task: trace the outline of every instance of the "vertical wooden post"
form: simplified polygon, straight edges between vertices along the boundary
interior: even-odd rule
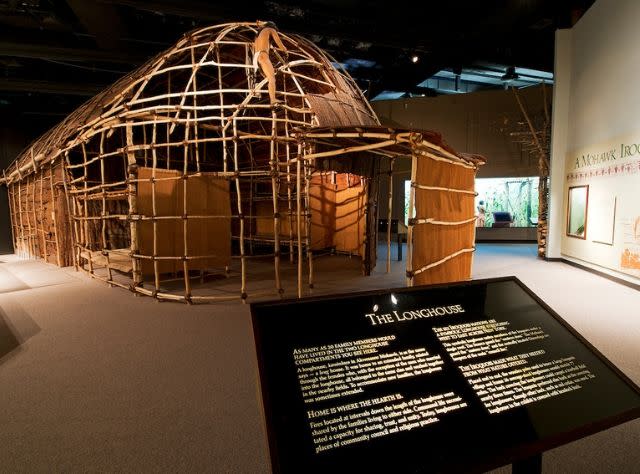
[[[415,190],[418,155],[414,152],[411,157],[412,161],[410,184],[409,206],[408,213],[407,248],[407,252],[406,273],[407,271],[406,282],[407,286],[413,286],[413,229],[414,225],[413,222],[414,216]]]
[[[133,290],[143,284],[140,260],[135,255],[139,253],[138,217],[137,194],[137,185],[138,169],[134,151],[130,149],[133,145],[133,136],[132,123],[127,121],[126,130],[126,150],[128,170],[128,177],[127,181],[129,210],[128,215],[130,226],[130,249],[132,262]]]
[[[363,189],[364,199],[364,212],[365,230],[362,249],[361,268],[363,276],[370,276],[371,270],[371,250],[372,240],[370,233],[370,195],[371,191],[370,184],[370,179],[361,176],[360,185]]]
[[[83,159],[84,180],[83,207],[83,221],[84,237],[83,241],[85,250],[87,254],[89,269],[90,273],[94,274],[91,239],[89,230],[88,193],[88,185],[89,179],[88,170],[87,155],[85,143],[81,144]]]
[[[44,169],[41,169],[39,182],[40,186],[39,195],[39,210],[41,226],[41,233],[43,244],[43,257],[48,264],[47,234],[44,224],[45,221],[44,216],[45,216],[44,207],[43,193]]]
[[[191,49],[192,72],[193,82],[192,80],[193,102],[194,109],[193,112],[193,127],[194,149],[196,167],[196,171],[200,173],[200,163],[198,133],[198,129],[197,90],[197,67],[195,59],[195,52],[193,46]],[[192,36],[191,41],[192,46],[194,45],[195,41]],[[188,128],[189,123],[185,124]]]
[[[42,206],[36,206],[36,181],[39,181],[41,185],[41,181],[37,179],[38,172],[34,172],[33,177],[33,194],[32,198],[33,210],[35,225],[36,234],[35,236],[37,244],[37,257],[42,259],[45,254],[46,250],[41,247],[41,242],[40,238],[42,235],[43,242],[46,247],[46,242],[44,242],[44,233],[43,222],[41,218],[38,222],[38,215],[42,216]]]
[[[394,162],[395,158],[390,158],[390,162],[388,184],[388,205],[387,228],[387,254],[386,271],[388,274],[391,270],[391,228],[392,216],[393,194],[393,172]]]
[[[307,250],[308,272],[308,280],[309,288],[313,289],[314,284],[313,277],[313,255],[311,245],[311,216],[310,201],[309,197],[310,193],[310,173],[311,168],[309,163],[305,159],[302,164],[305,181],[304,182],[304,200],[305,222],[305,243]]]
[[[19,229],[17,221],[16,211],[15,196],[15,190],[16,184],[12,183],[7,185],[10,207],[10,213],[12,234],[12,238],[14,250],[15,253],[18,253],[18,247],[17,236]]]
[[[245,234],[245,221],[243,213],[241,198],[240,175],[238,155],[237,122],[235,118],[233,118],[233,160],[235,172],[235,180],[237,199],[237,209],[240,222],[239,248],[241,260],[241,298],[244,303],[248,297],[246,289],[246,261],[244,244]]]
[[[301,212],[301,171],[302,150],[302,146],[299,142],[298,147],[298,153],[296,159],[296,218],[297,246],[298,244],[297,252],[298,256],[297,269],[297,289],[298,297],[302,298],[302,277],[303,261],[302,238],[301,231],[302,233]]]
[[[189,274],[189,263],[188,259],[189,253],[188,243],[189,239],[188,228],[188,172],[189,146],[188,147],[189,134],[189,123],[190,113],[187,113],[187,122],[185,125],[185,140],[183,158],[183,204],[182,208],[183,226],[183,269],[185,289],[185,300],[187,303],[191,303],[191,288]]]
[[[281,286],[280,275],[280,229],[278,188],[279,186],[279,166],[276,145],[277,132],[276,125],[276,111],[272,109],[272,121],[270,147],[270,160],[273,210],[274,247],[274,266],[276,291],[282,296],[283,290]]]
[[[289,259],[290,263],[294,263],[293,243],[294,239],[293,235],[293,205],[291,188],[292,190],[291,169],[291,156],[289,136],[290,138],[289,126],[284,126],[286,141],[286,174],[287,196],[287,204],[289,235]],[[285,121],[288,121],[288,112],[287,108],[284,108],[284,113]],[[283,76],[283,81],[284,79],[286,76]]]
[[[220,107],[220,124],[222,131],[222,148],[223,170],[225,173],[228,169],[228,158],[226,132],[227,128],[225,125],[225,110],[224,101],[222,71],[220,53],[218,45],[215,46],[216,52],[216,61],[218,65],[217,71],[218,75],[218,84]]]
[[[152,131],[152,168],[151,187],[152,209],[153,241],[153,256],[154,278],[154,283],[155,291],[158,292],[160,288],[160,279],[158,255],[158,227],[157,214],[156,191],[156,182],[157,158],[157,149],[155,145],[157,137],[157,122],[154,120]]]
[[[166,131],[166,169],[169,170],[170,168],[171,149],[170,142],[170,123],[165,123]],[[171,73],[170,70],[167,74],[167,106],[170,106],[171,102],[171,96],[170,98],[171,90]]]
[[[36,207],[35,198],[35,171],[30,177],[31,179],[27,178],[27,189],[32,191],[27,193],[27,209],[29,206],[28,198],[31,197],[31,215],[27,214],[27,218],[29,219],[29,228],[30,240],[31,258],[37,258],[39,254],[37,235],[38,231],[37,226],[37,221],[35,207]],[[31,226],[31,219],[33,219],[33,229]]]
[[[36,211],[36,175],[38,170],[33,152],[33,148],[31,148],[31,159],[33,168],[33,172],[31,176],[31,216],[33,219],[33,229],[31,233],[32,249],[32,258],[38,258],[41,256],[38,225]],[[29,183],[28,179],[27,183]]]
[[[65,164],[70,164],[69,155],[68,150],[65,153],[65,160],[61,162],[60,166],[65,197],[67,209],[67,214],[69,218],[69,225],[72,230],[71,235],[72,258],[75,270],[77,271],[80,262],[79,255],[75,252],[79,252],[78,241],[78,231],[77,227],[75,198],[70,195],[67,183],[67,176],[65,168]]]
[[[49,167],[50,178],[51,208],[51,213],[54,230],[55,241],[56,249],[56,253],[57,265],[62,268],[62,262],[60,241],[59,234],[59,227],[57,218],[56,213],[56,209],[55,205],[56,201],[54,183],[53,163],[51,163]],[[72,247],[72,253],[75,251]]]
[[[110,263],[110,255],[106,235],[107,220],[109,219],[109,214],[107,208],[106,190],[105,185],[106,185],[104,156],[104,146],[105,132],[103,131],[100,137],[99,162],[100,160],[102,206],[100,218],[101,222],[101,228],[102,254],[105,258],[108,278],[108,282],[112,282],[112,273]],[[145,163],[147,159],[146,156],[146,149],[145,152]]]
[[[7,186],[8,199],[9,203],[10,223],[11,228],[12,240],[14,251],[17,249],[16,238],[16,224],[15,215],[14,192],[15,184],[9,184],[7,180],[6,174],[3,169],[3,175],[5,182]]]
[[[142,127],[141,125],[143,137],[143,142],[146,146],[147,142],[147,137],[146,126],[143,125]],[[146,147],[143,149],[144,157],[144,166],[147,167],[148,165],[148,151]],[[101,140],[101,144],[102,146],[103,139],[102,137]],[[104,135],[104,132],[101,134]],[[102,152],[101,150],[101,154],[102,156]]]
[[[25,179],[24,203],[24,207],[23,212],[24,213],[27,225],[26,242],[26,255],[29,259],[33,258],[33,244],[31,222],[31,211],[29,203],[30,193],[30,175],[27,175]]]
[[[22,214],[22,186],[23,184],[21,179],[17,182],[18,188],[18,217],[20,224],[20,237],[19,256],[23,257],[25,252],[24,245],[25,247],[24,240],[25,240],[24,235],[25,229]]]

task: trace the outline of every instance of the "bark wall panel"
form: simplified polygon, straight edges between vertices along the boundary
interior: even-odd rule
[[[189,268],[195,270],[203,270],[207,268],[225,266],[230,264],[231,244],[229,183],[225,180],[206,176],[190,177],[187,182],[187,216],[223,215],[229,218],[201,219],[188,219],[188,253],[192,256],[202,256],[211,255],[215,257],[189,261]],[[183,196],[183,181],[180,179],[155,181],[156,216],[182,217],[184,213]],[[157,224],[157,256],[184,256],[184,235],[183,218],[176,219],[158,219]],[[138,178],[142,180],[138,184],[138,212],[145,216],[153,216],[152,186],[150,179],[152,175],[152,168],[139,167]],[[139,250],[144,255],[153,255],[153,220],[142,220],[139,225]],[[168,273],[182,270],[182,260],[159,260],[158,269],[159,273]],[[156,169],[156,178],[160,179],[181,176],[178,171]],[[148,259],[142,259],[142,270],[144,275],[153,275],[154,271],[153,262]]]
[[[331,181],[329,173],[312,176],[309,192],[309,201],[311,216],[311,246],[312,250],[319,250],[329,248],[333,246],[336,223],[336,195],[335,186]]]
[[[474,247],[475,221],[466,224],[450,225],[419,224],[414,227],[413,236],[413,257],[412,266],[414,270],[442,259],[462,249]],[[432,218],[439,221],[461,221],[474,217],[474,195],[431,190],[415,189],[415,210],[417,219]],[[417,157],[416,182],[421,185],[455,189],[474,190],[475,170],[442,162],[438,162],[427,158]],[[465,280],[471,277],[472,253],[463,253],[437,266],[416,275],[414,279],[414,285],[432,284]]]
[[[364,241],[366,222],[365,216],[366,194],[364,187],[360,184],[336,191],[336,212],[334,242],[336,250],[356,254],[362,257],[364,254]]]

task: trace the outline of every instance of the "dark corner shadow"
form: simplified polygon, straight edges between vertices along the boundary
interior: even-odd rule
[[[22,344],[39,332],[40,328],[23,310],[13,311],[11,321],[7,316],[2,307],[0,307],[0,365],[19,353],[22,349]]]

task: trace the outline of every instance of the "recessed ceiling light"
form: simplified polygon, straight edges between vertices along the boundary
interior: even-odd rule
[[[419,57],[417,55],[413,55],[411,58],[411,60],[413,63],[417,63],[419,61]]]

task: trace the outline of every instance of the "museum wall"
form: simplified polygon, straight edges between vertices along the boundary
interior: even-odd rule
[[[640,32],[637,28],[637,20],[640,16],[640,2],[632,0],[598,0],[571,30],[559,32],[556,38],[556,94],[554,108],[551,195],[552,216],[550,231],[553,236],[548,256],[565,258],[634,283],[640,283],[640,154],[640,116],[637,112],[640,100],[636,79],[640,73]],[[569,210],[569,194],[573,205]]]
[[[398,127],[435,130],[441,133],[447,143],[459,152],[478,153],[487,158],[487,164],[479,168],[478,178],[534,176],[538,175],[536,158],[521,151],[520,146],[514,143],[509,133],[517,129],[517,123],[522,121],[521,113],[514,96],[510,90],[497,90],[455,95],[378,101],[373,101],[372,105],[383,125]],[[395,173],[393,187],[393,218],[401,219],[404,214],[404,181],[410,178],[411,163],[409,159],[398,159],[394,167]],[[522,231],[514,233],[515,229],[501,229],[482,229],[490,234],[482,237],[489,240],[535,240],[535,232]],[[532,87],[519,91],[529,110],[539,114],[543,109],[543,93],[541,87]],[[379,218],[387,218],[388,182],[383,178],[380,189]],[[547,86],[547,96],[550,103],[553,90]]]
[[[521,151],[520,146],[515,143],[509,133],[516,130],[517,123],[523,120],[514,95],[510,90],[496,90],[454,95],[443,95],[436,97],[427,97],[371,102],[383,125],[408,128],[433,130],[441,133],[446,142],[459,152],[478,153],[487,157],[487,164],[479,169],[478,178],[493,177],[527,176],[538,175],[535,157]],[[542,91],[539,86],[520,90],[521,97],[530,109],[538,111],[542,109]],[[547,86],[547,92],[551,98],[552,89]]]

